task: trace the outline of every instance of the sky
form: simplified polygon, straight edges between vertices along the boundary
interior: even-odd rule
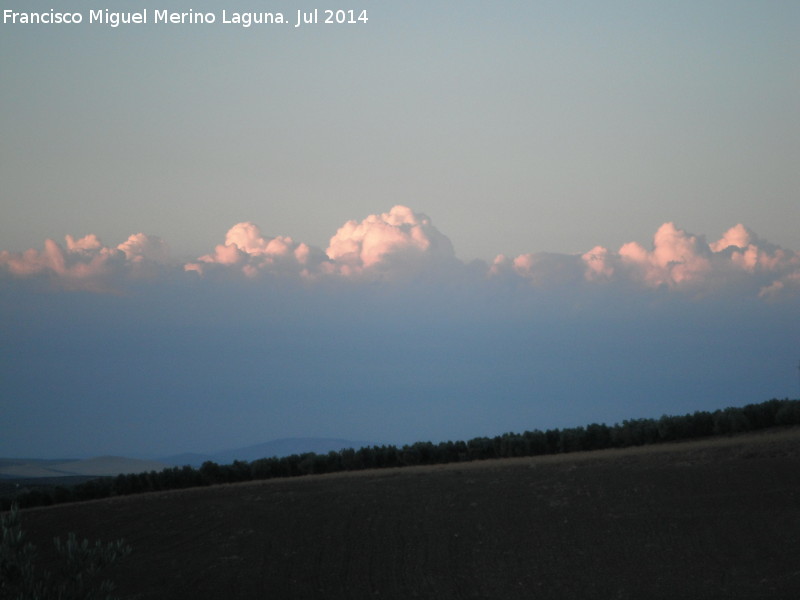
[[[604,2],[365,2],[366,23],[295,26],[298,4],[285,2],[92,2],[61,1],[54,10],[82,13],[81,25],[0,23],[0,455],[22,457],[154,456],[243,446],[283,437],[334,437],[398,444],[684,413],[798,395],[800,346],[800,71],[800,4],[786,1]],[[213,12],[214,24],[89,24],[89,10]],[[222,12],[283,11],[289,23],[245,26],[222,23]],[[50,12],[52,4],[9,0],[2,9]]]

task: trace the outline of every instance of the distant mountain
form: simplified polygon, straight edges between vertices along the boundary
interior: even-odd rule
[[[347,448],[357,449],[371,444],[370,442],[331,438],[283,438],[260,444],[236,449],[227,450],[213,454],[212,460],[220,464],[231,464],[235,459],[248,462],[262,458],[280,457],[311,452],[322,454]]]
[[[160,471],[169,466],[161,462],[110,456],[106,456],[82,460],[44,460],[22,459],[0,459],[0,477],[7,478],[32,478],[78,476],[113,476],[123,473],[138,473],[152,471]]]
[[[216,461],[213,455],[209,454],[191,453],[184,453],[163,457],[159,457],[157,460],[170,466],[176,466],[181,467],[187,465],[194,467],[199,467],[206,461]]]
[[[284,438],[256,445],[213,453],[186,453],[159,458],[155,460],[144,460],[121,457],[107,456],[81,460],[71,459],[10,459],[0,458],[0,478],[9,479],[42,478],[77,476],[113,476],[123,473],[138,473],[162,470],[169,467],[189,465],[193,467],[200,467],[204,461],[212,461],[221,464],[230,464],[236,460],[249,462],[262,458],[280,457],[311,452],[322,454],[347,448],[356,449],[373,444],[369,442],[332,438]]]

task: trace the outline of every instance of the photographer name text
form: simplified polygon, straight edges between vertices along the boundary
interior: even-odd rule
[[[354,25],[365,24],[369,21],[366,9],[317,9],[297,10],[295,14],[287,14],[280,12],[235,12],[224,10],[220,12],[206,12],[191,10],[179,12],[167,10],[147,9],[130,12],[122,12],[103,9],[74,12],[61,12],[53,10],[38,12],[23,12],[7,9],[3,10],[3,24],[34,25],[73,25],[86,23],[108,26],[114,28],[121,26],[154,24],[175,25],[206,25],[220,23],[248,28],[254,25],[270,25],[277,24],[290,25],[297,28],[307,25]]]

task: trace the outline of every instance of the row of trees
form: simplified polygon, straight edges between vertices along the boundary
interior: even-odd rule
[[[419,442],[401,447],[386,445],[344,449],[326,454],[306,453],[283,457],[263,458],[251,462],[235,461],[227,466],[207,461],[198,469],[186,466],[142,473],[100,478],[71,487],[57,487],[51,490],[37,489],[24,493],[14,500],[22,507],[29,507],[139,493],[247,481],[356,470],[424,465],[564,453],[636,446],[722,435],[728,435],[779,426],[800,425],[800,400],[774,399],[762,403],[707,412],[701,411],[681,416],[665,415],[658,419],[633,419],[611,426],[596,423],[583,427],[529,431],[477,438],[467,441]],[[13,500],[5,499],[2,508],[6,511]]]

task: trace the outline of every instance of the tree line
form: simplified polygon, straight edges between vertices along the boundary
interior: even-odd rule
[[[207,460],[199,469],[189,466],[167,468],[163,470],[99,478],[69,487],[57,486],[51,489],[36,489],[25,492],[13,499],[2,499],[0,509],[8,511],[13,502],[24,508],[142,493],[247,481],[358,470],[452,463],[515,457],[522,457],[628,447],[735,434],[781,426],[800,425],[800,400],[772,399],[761,403],[676,416],[665,415],[657,419],[648,418],[625,420],[612,426],[594,423],[580,427],[507,433],[493,437],[479,437],[468,441],[418,442],[400,447],[392,445],[369,446],[358,449],[349,448],[322,454],[311,452],[282,457],[263,458],[250,462],[238,461],[223,466]]]

